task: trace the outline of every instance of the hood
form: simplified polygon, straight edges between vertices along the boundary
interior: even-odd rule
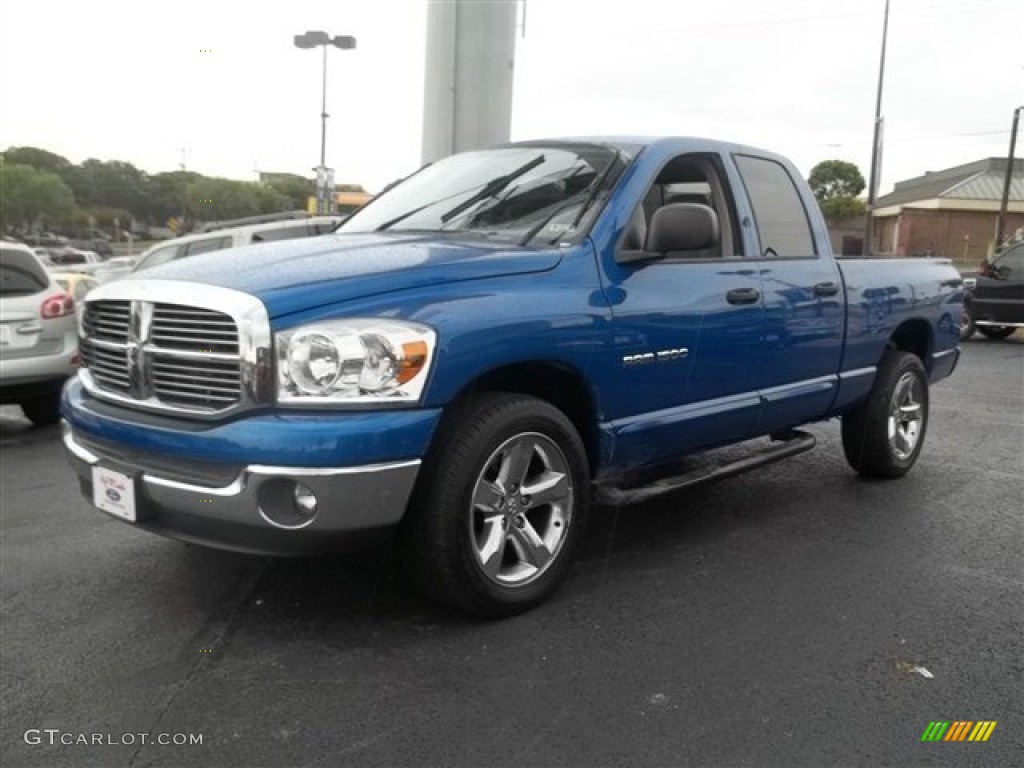
[[[392,291],[476,279],[551,270],[562,258],[558,250],[535,251],[510,245],[460,239],[436,234],[369,233],[365,234],[336,234],[247,246],[185,258],[133,275],[141,278],[191,281],[235,289],[259,297],[272,318],[321,306]]]

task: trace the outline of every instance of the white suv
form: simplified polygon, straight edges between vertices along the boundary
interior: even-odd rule
[[[61,388],[65,380],[75,372],[79,361],[77,344],[74,300],[52,277],[32,250],[21,244],[2,242],[0,246],[0,404],[18,403],[30,421],[37,426],[55,423],[59,418],[59,405]]]
[[[177,259],[193,255],[256,243],[309,237],[333,231],[344,217],[325,216],[268,222],[225,228],[181,237],[165,241],[149,249],[138,258],[132,271],[137,272]]]

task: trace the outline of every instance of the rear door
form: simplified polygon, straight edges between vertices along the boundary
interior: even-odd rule
[[[758,432],[764,434],[795,426],[822,416],[829,409],[836,393],[843,341],[845,298],[842,277],[827,245],[816,240],[807,208],[816,202],[806,199],[787,165],[770,158],[740,154],[733,156],[746,193],[758,245],[757,265],[765,313],[759,348],[760,361],[758,386],[762,403]]]

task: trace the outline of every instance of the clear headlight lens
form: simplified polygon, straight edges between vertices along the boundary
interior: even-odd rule
[[[421,396],[435,348],[436,333],[427,326],[403,321],[371,319],[348,319],[318,323],[277,333],[275,337],[277,353],[278,401],[284,403],[306,404],[317,403],[364,403],[377,401],[416,402]]]

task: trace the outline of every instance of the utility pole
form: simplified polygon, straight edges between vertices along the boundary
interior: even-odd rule
[[[1014,110],[1006,168],[1000,210],[997,225],[996,242],[995,246],[997,252],[1002,245],[1005,233],[1005,225],[1007,213],[1009,196],[1013,172],[1016,139],[1018,131],[1019,120],[1021,111],[1024,110],[1024,106],[1020,106]]]
[[[865,219],[864,246],[865,255],[870,255],[873,238],[873,211],[876,199],[880,173],[883,119],[881,115],[881,106],[882,100],[890,0],[886,0],[884,15],[875,113],[871,161],[868,191],[867,210]]]

